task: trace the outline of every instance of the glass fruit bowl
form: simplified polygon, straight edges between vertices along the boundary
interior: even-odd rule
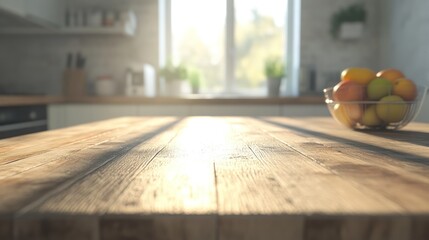
[[[325,101],[332,117],[341,124],[352,129],[386,129],[393,130],[402,128],[415,119],[419,112],[424,102],[428,89],[427,87],[417,86],[417,95],[414,101],[404,101],[396,96],[392,95],[388,96],[382,100],[376,101],[335,101],[333,97],[333,88],[328,88],[324,89]]]

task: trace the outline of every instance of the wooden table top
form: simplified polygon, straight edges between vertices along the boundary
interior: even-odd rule
[[[374,239],[396,239],[429,240],[429,124],[413,123],[402,130],[381,132],[355,131],[344,128],[329,118],[288,118],[192,117],[186,118],[163,117],[122,118],[0,140],[0,239],[79,239],[228,240],[248,239],[253,240]]]

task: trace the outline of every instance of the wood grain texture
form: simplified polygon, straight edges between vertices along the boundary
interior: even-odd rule
[[[386,141],[379,137],[360,132],[356,132],[341,128],[333,123],[330,127],[319,124],[315,125],[310,123],[303,127],[302,120],[282,119],[277,119],[273,121],[263,122],[269,124],[264,126],[271,135],[286,143],[299,152],[340,176],[349,178],[351,182],[360,188],[371,188],[408,212],[423,213],[428,213],[429,207],[428,202],[429,196],[428,173],[428,158],[424,156],[429,147],[412,143],[414,139],[410,137],[408,142],[404,142],[405,147],[400,147],[396,141],[392,140]],[[403,194],[406,192],[412,192],[412,194]]]
[[[58,239],[71,240],[95,240],[99,239],[99,224],[96,218],[83,217],[65,218],[55,218],[50,217],[42,219],[36,218],[23,218],[16,220],[14,232],[15,232],[15,239],[24,240],[45,240],[50,239],[54,240]]]
[[[35,138],[31,135],[26,135],[9,139],[6,141],[0,141],[0,152],[2,156],[0,164],[6,164],[23,159],[52,151],[59,147],[63,147],[92,139],[102,139],[106,137],[106,134],[112,135],[112,131],[117,134],[120,134],[130,126],[128,125],[142,121],[135,119],[128,119],[126,120],[122,119],[120,120],[108,121],[102,124],[98,123],[92,123],[88,125],[67,128],[59,130],[49,131],[38,133],[39,137],[37,141],[32,141],[30,140]],[[58,138],[59,133],[63,137],[59,140]],[[28,141],[25,139],[31,139]]]
[[[5,165],[0,170],[1,174],[0,181],[0,214],[4,214],[13,213],[36,200],[51,191],[57,191],[54,189],[61,189],[61,183],[66,186],[74,181],[89,174],[94,170],[105,164],[113,159],[117,156],[125,153],[132,147],[136,140],[144,140],[146,135],[157,129],[174,122],[175,118],[169,118],[159,119],[157,118],[140,125],[136,128],[130,129],[128,124],[128,130],[108,136],[102,135],[96,138],[92,138],[59,148],[52,152],[48,152],[44,154],[39,154]]]
[[[319,217],[310,217],[306,219],[304,230],[305,228],[303,240],[328,240],[332,239],[351,240],[359,240],[363,239],[368,240],[393,240],[410,239],[411,229],[410,230],[411,225],[409,221],[406,217],[397,217],[393,218],[389,217],[383,217],[350,216],[341,218]]]
[[[272,240],[297,239],[303,239],[304,229],[304,216],[298,216],[276,215],[271,216],[263,215],[253,215],[251,216],[224,216],[219,221],[219,240],[257,240],[268,239]]]
[[[287,144],[263,133],[256,122],[245,121],[241,119],[230,124],[238,134],[238,138],[230,137],[236,147],[243,143],[246,149],[237,152],[241,154],[247,151],[251,153],[246,161],[228,161],[228,159],[216,162],[219,202],[225,201],[225,205],[219,205],[219,212],[226,214],[237,214],[245,212],[258,214],[262,212],[279,214],[284,213],[293,213],[300,214],[309,212],[331,214],[387,212],[398,212],[402,210],[395,204],[374,191],[363,186],[357,186],[347,179],[331,171]],[[236,164],[233,168],[223,169],[222,163],[232,164],[232,162]],[[235,203],[246,200],[250,202],[231,207],[226,204]],[[230,192],[234,189],[240,194],[233,199]],[[273,205],[255,205],[269,201]],[[252,158],[255,166],[248,164]],[[265,199],[254,201],[259,196]],[[246,175],[239,172],[243,168]],[[229,179],[236,175],[238,179]],[[242,197],[246,195],[250,196],[248,198]],[[223,186],[228,186],[224,191]],[[256,210],[251,209],[254,205]],[[260,187],[255,190],[255,186]]]
[[[0,219],[0,239],[5,240],[12,240],[13,238],[13,221],[10,219]]]
[[[149,216],[151,217],[129,218],[120,218],[110,217],[100,220],[100,239],[107,240],[127,239],[144,240],[150,239],[153,240],[206,240],[216,240],[216,219],[212,216]]]
[[[84,239],[93,240],[106,239],[197,240],[201,239],[216,240],[265,239],[328,240],[429,240],[429,124],[411,124],[401,131],[379,132],[349,131],[328,118],[298,118],[202,117],[177,118],[173,117],[117,118],[116,119],[4,140],[0,141],[0,239]]]

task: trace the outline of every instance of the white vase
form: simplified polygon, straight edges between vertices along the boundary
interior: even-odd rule
[[[362,37],[364,29],[364,25],[363,22],[346,22],[341,24],[339,34],[339,38],[343,40],[352,40],[359,39]]]
[[[267,80],[268,88],[268,96],[271,97],[277,97],[279,96],[281,81],[283,79],[275,78],[270,78]]]
[[[165,95],[168,96],[179,96],[183,93],[184,85],[184,83],[187,81],[181,80],[169,80],[165,82]]]

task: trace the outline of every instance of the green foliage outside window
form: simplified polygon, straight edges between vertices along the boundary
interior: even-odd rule
[[[285,67],[283,61],[280,59],[282,58],[275,57],[271,57],[265,60],[265,66],[264,70],[266,78],[271,79],[282,79],[285,75]]]

